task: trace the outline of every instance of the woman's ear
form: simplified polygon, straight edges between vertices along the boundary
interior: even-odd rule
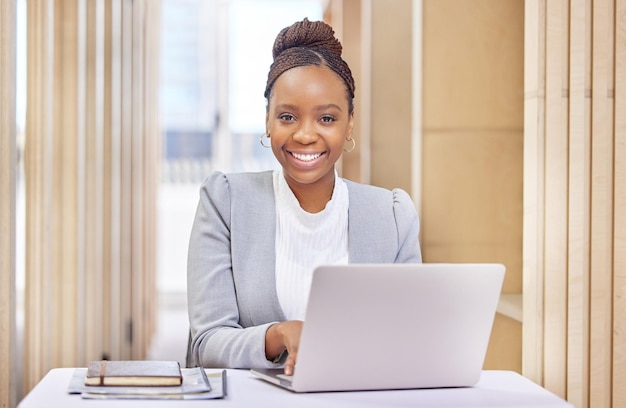
[[[354,109],[349,115],[349,119],[348,130],[347,134],[348,134],[347,140],[351,139],[353,135],[354,121]]]

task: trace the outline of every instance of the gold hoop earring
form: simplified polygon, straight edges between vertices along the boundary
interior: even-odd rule
[[[346,139],[352,142],[352,147],[349,149],[347,149],[343,148],[343,151],[347,153],[348,153],[354,150],[356,146],[356,143],[354,139],[352,138],[348,139]]]
[[[263,140],[266,136],[269,140],[270,136],[271,135],[263,133],[265,134],[262,134],[259,140],[260,144],[264,147],[266,148],[270,148],[271,146],[271,144],[269,145],[264,144]]]

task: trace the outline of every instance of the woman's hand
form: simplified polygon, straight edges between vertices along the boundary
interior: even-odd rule
[[[296,361],[300,338],[303,322],[298,320],[281,322],[270,326],[266,333],[265,346],[266,357],[270,360],[273,359],[285,350],[288,352],[288,357],[285,363],[284,371],[285,375],[292,375]]]

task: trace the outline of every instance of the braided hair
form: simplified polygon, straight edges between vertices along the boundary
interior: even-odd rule
[[[264,96],[269,101],[273,86],[278,77],[288,70],[296,67],[313,65],[321,67],[325,66],[332,70],[342,79],[345,84],[348,96],[349,112],[353,112],[353,101],[355,93],[355,85],[350,68],[342,58],[342,45],[335,37],[332,27],[321,21],[310,22],[306,17],[305,19],[281,30],[274,42],[273,51],[273,62],[270,68]]]

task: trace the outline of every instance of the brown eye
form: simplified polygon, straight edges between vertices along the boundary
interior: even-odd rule
[[[285,113],[278,116],[279,119],[285,121],[295,121],[295,117],[293,115],[286,113]]]

